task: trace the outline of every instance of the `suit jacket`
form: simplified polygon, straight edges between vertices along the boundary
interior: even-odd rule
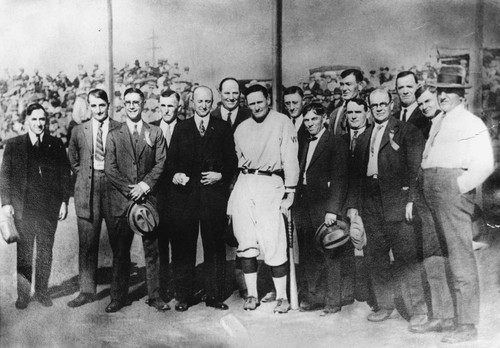
[[[238,107],[238,112],[236,116],[235,121],[231,126],[233,134],[235,130],[240,123],[249,118],[252,116],[251,110],[245,107],[241,106]],[[216,109],[212,111],[211,116],[214,118],[222,119],[221,112],[221,105],[216,108]]]
[[[91,204],[92,196],[91,192],[92,186],[93,161],[94,153],[93,138],[92,121],[90,120],[78,126],[73,129],[68,149],[69,161],[73,172],[76,176],[76,180],[74,193],[75,207],[76,213],[78,217],[89,219],[91,215]],[[109,128],[109,132],[120,126],[119,122],[110,119]]]
[[[410,123],[400,121],[391,116],[382,138],[378,155],[378,177],[382,199],[382,207],[386,221],[401,221],[405,219],[405,207],[408,202],[413,202],[416,196],[417,178],[424,147],[424,140],[420,131]],[[360,209],[362,214],[367,173],[371,135],[374,127],[369,127],[358,139],[353,159],[354,163],[353,171],[350,175],[349,190],[346,207]]]
[[[229,191],[229,186],[237,168],[237,160],[232,131],[228,123],[216,117],[211,117],[203,139],[200,135],[193,117],[178,124],[173,134],[167,160],[166,181],[171,183],[175,173],[184,173],[190,179],[185,186],[171,184],[166,204],[169,210],[185,218],[207,218],[214,215],[225,216]],[[212,185],[203,185],[199,182],[203,171],[213,171],[222,173],[222,180]]]
[[[68,202],[70,194],[69,190],[70,174],[70,168],[64,145],[61,140],[46,133],[43,136],[41,146],[40,171],[42,178],[43,187],[41,187],[42,193],[45,197],[41,201],[48,202],[45,212],[47,217],[51,219],[57,219],[60,208],[62,202]],[[28,184],[28,147],[32,145],[28,134],[24,134],[8,140],[6,146],[0,171],[0,193],[2,205],[11,205],[13,206],[16,219],[22,219],[25,205],[25,197]]]
[[[407,117],[407,122],[413,124],[416,128],[420,129],[425,139],[427,139],[429,135],[430,129],[432,124],[429,118],[426,117],[421,111],[419,107],[417,107],[412,113],[408,119]],[[400,120],[401,112],[401,110],[396,110],[393,115],[396,119]]]
[[[302,123],[302,124],[297,132],[297,139],[299,143],[299,144],[298,156],[299,162],[302,156],[302,153],[306,144],[308,144],[307,140],[310,136],[304,123]]]
[[[340,115],[337,115],[339,111],[343,106],[345,102],[345,101],[332,111],[329,117],[329,129],[330,133],[336,135],[340,135],[344,134],[349,131],[348,130],[348,126],[347,117],[345,113],[345,108]],[[342,117],[342,120],[340,122],[336,132],[335,131],[335,124],[337,121],[338,116]]]
[[[132,138],[126,122],[109,132],[107,136],[105,158],[105,173],[112,186],[111,195],[111,200],[112,204],[111,209],[113,216],[121,216],[125,214],[130,203],[129,194],[130,189],[127,185],[136,184],[142,181],[150,187],[153,194],[165,164],[166,158],[166,149],[165,140],[160,128],[146,123],[142,121],[143,123],[137,147],[134,151],[132,142]]]
[[[308,206],[309,210],[319,212],[323,217],[326,212],[334,213],[341,216],[344,203],[347,195],[348,175],[348,148],[345,143],[339,136],[335,136],[326,130],[319,140],[311,159],[309,166],[306,172],[306,161],[309,144],[309,140],[305,140],[304,149],[300,161],[300,171],[299,182],[297,188],[297,195],[308,201],[300,203],[303,206]],[[303,188],[303,176],[305,171],[306,173],[306,181],[309,194],[301,196]]]

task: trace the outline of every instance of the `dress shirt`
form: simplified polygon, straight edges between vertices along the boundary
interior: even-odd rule
[[[94,169],[99,170],[104,170],[104,161],[97,161],[95,155],[95,154],[97,150],[97,136],[99,128],[99,123],[101,123],[94,118],[92,118],[92,123],[93,145],[93,151],[94,155],[93,158],[93,165]],[[105,150],[106,141],[108,132],[109,132],[109,117],[107,117],[102,123],[102,133],[103,149]]]
[[[28,130],[29,137],[32,145],[34,146],[36,143],[38,139],[36,134],[35,134],[30,130]],[[44,135],[43,131],[40,135],[40,142],[44,141],[43,140],[43,133]]]
[[[137,131],[139,135],[140,136],[143,124],[142,118],[139,122],[135,122],[131,121],[127,116],[126,123],[128,128],[130,132],[130,134],[133,134],[134,130],[136,124],[137,126]],[[142,181],[138,183],[138,184],[147,195],[150,191],[150,186],[146,183]]]
[[[320,138],[322,137],[325,132],[325,128],[323,127],[319,133],[314,136],[315,139],[309,141],[308,152],[307,152],[305,168],[303,178],[303,184],[307,186],[306,176],[307,170],[310,164],[312,157],[317,146]]]
[[[423,160],[421,166],[423,169],[435,167],[448,168],[460,168],[465,170],[457,179],[459,189],[461,193],[467,192],[481,185],[494,170],[494,161],[492,145],[488,130],[482,120],[465,109],[463,103],[445,114],[441,114],[432,119],[432,125],[429,138],[426,143]]]
[[[300,115],[299,116],[295,118],[295,121],[294,126],[297,132],[298,132],[300,128],[303,123],[303,120],[304,118],[302,114]],[[293,122],[293,117],[292,119],[292,124]]]
[[[229,122],[228,118],[228,114],[231,113],[231,122],[230,120],[231,125],[234,125],[236,118],[236,117],[238,113],[239,107],[237,107],[234,109],[230,111],[228,110],[223,106],[221,106],[220,110],[222,119],[225,121]]]
[[[417,102],[414,102],[414,103],[407,107],[401,107],[400,120],[406,122],[407,122],[410,117],[414,111],[418,106]],[[406,116],[406,120],[404,119],[403,118],[405,108],[407,111]]]
[[[202,118],[196,112],[194,118],[196,125],[196,126],[199,131],[201,122],[203,119],[203,123],[205,130],[205,134],[208,129],[208,126],[210,118],[210,114]]]
[[[351,140],[354,136],[354,131],[357,131],[357,136],[359,137],[366,129],[366,125],[358,129],[352,129],[351,127],[350,132],[350,138]]]
[[[170,136],[172,136],[174,129],[177,123],[177,119],[174,119],[170,124],[166,122],[162,119],[159,125],[165,138],[166,139],[167,139],[166,134],[168,128],[170,132]],[[167,144],[168,147],[171,144]]]
[[[381,124],[375,123],[373,129],[370,141],[370,147],[373,140],[374,141],[374,149],[373,154],[369,148],[369,158],[367,172],[367,176],[378,175],[378,155],[382,138],[388,123],[388,119]],[[381,126],[381,127],[377,132],[377,127]],[[377,138],[373,139],[374,135]]]

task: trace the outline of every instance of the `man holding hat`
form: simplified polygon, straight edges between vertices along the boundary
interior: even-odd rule
[[[331,251],[323,253],[316,248],[314,242],[314,236],[316,229],[323,224],[328,227],[334,225],[341,216],[344,203],[347,193],[347,177],[348,151],[347,144],[340,138],[328,132],[324,126],[324,120],[327,115],[324,107],[318,102],[314,102],[305,107],[304,123],[309,135],[302,146],[304,150],[300,159],[300,173],[294,213],[294,221],[296,222],[301,264],[306,281],[306,289],[302,289],[304,294],[300,306],[303,311],[323,309],[322,315],[333,314],[341,310],[342,302],[342,272],[342,267],[348,264],[342,261],[346,258],[350,258],[352,262],[349,270],[354,267],[354,255],[352,243],[347,243]]]
[[[142,120],[141,116],[145,101],[143,92],[136,88],[130,88],[125,91],[124,96],[125,109],[127,116],[126,122],[109,132],[106,143],[105,160],[104,165],[105,173],[112,186],[110,195],[111,203],[111,213],[113,217],[113,227],[109,232],[110,241],[113,252],[113,275],[111,283],[111,302],[106,308],[106,312],[116,312],[126,305],[128,292],[130,273],[130,250],[134,234],[133,229],[129,226],[127,212],[135,209],[128,209],[135,203],[140,203],[151,196],[163,170],[166,159],[166,150],[165,139],[160,128],[146,123]],[[159,257],[157,233],[153,230],[142,238],[146,264],[146,280],[148,291],[148,304],[160,311],[168,310],[169,306],[160,298],[159,289]]]
[[[112,217],[109,209],[111,205],[109,198],[108,182],[104,172],[104,164],[105,144],[109,131],[121,125],[108,117],[109,103],[107,93],[100,89],[95,89],[89,92],[88,101],[92,116],[91,120],[75,127],[71,136],[68,152],[71,166],[76,177],[75,190],[74,194],[79,238],[79,274],[80,294],[74,299],[68,303],[68,307],[78,307],[95,300],[96,288],[96,273],[98,265],[98,252],[101,227],[104,218],[108,231],[112,228]]]
[[[472,218],[476,196],[476,188],[482,184],[494,170],[494,157],[489,132],[482,120],[466,110],[463,104],[466,89],[471,87],[465,84],[465,69],[461,67],[443,67],[438,75],[436,86],[439,105],[443,112],[432,119],[432,125],[423,155],[419,179],[428,208],[432,214],[426,217],[424,209],[421,213],[423,221],[434,225],[448,258],[453,282],[452,290],[456,299],[456,329],[442,338],[442,342],[453,343],[475,340],[477,336],[476,326],[479,320],[479,279],[476,261],[472,245]],[[446,323],[438,322],[423,331],[434,331]]]

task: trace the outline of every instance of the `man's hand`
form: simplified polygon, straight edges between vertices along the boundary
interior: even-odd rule
[[[7,216],[13,216],[14,214],[14,209],[12,205],[5,205],[2,207],[3,213]]]
[[[325,216],[325,222],[324,222],[326,226],[330,226],[334,224],[335,223],[337,219],[337,215],[332,213],[326,213]]]
[[[405,217],[407,222],[412,222],[413,220],[413,213],[412,215],[413,207],[413,202],[408,202],[406,206]]]
[[[288,217],[289,215],[289,211],[294,201],[294,194],[293,192],[289,192],[285,195],[287,196],[281,201],[280,208],[281,213]]]
[[[131,189],[129,193],[130,198],[135,201],[139,200],[145,193],[141,186],[138,184],[134,184],[132,185],[128,185],[129,189],[130,187]]]
[[[353,208],[350,208],[349,210],[348,208],[347,215],[351,221],[358,215],[358,210]]]
[[[64,220],[67,216],[67,204],[64,202],[62,202],[59,213],[58,220],[60,221]]]
[[[176,185],[184,185],[189,181],[189,177],[188,177],[183,173],[177,173],[173,176],[172,183]]]
[[[222,174],[218,172],[209,171],[207,172],[202,172],[202,177],[200,181],[203,185],[210,185],[215,183],[221,180],[222,178]]]

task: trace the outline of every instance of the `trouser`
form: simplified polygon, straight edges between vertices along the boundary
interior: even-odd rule
[[[130,250],[134,235],[127,223],[127,218],[123,216],[113,218],[113,228],[108,232],[113,253],[113,264],[111,288],[111,299],[124,303],[127,299],[129,285],[131,260],[130,257]],[[146,282],[149,299],[159,298],[159,266],[160,266],[158,246],[158,238],[155,230],[153,234],[143,237],[142,239],[145,258],[146,276]]]
[[[449,268],[447,247],[442,233],[438,233],[434,218],[424,196],[422,184],[423,179],[420,179],[418,193],[415,201],[415,205],[421,222],[421,228],[423,252],[424,259],[423,263],[431,297],[432,318],[446,319],[455,317],[453,300],[448,282],[448,276]]]
[[[198,233],[201,232],[202,241],[204,253],[204,285],[208,296],[213,297],[220,301],[224,301],[225,269],[225,251],[224,230],[227,224],[227,220],[225,215],[208,218],[180,218],[174,217],[172,220],[171,232],[172,260],[174,268],[176,299],[182,302],[187,301],[193,293],[195,273]]]
[[[15,224],[20,236],[17,246],[17,285],[18,297],[26,299],[30,297],[33,268],[32,264],[33,258],[33,248],[36,239],[35,283],[35,291],[40,294],[45,294],[48,289],[48,283],[51,271],[52,257],[52,251],[57,224],[57,219],[48,218],[41,212],[24,209],[22,220],[15,219]]]
[[[108,231],[112,228],[112,217],[110,211],[110,204],[107,193],[105,172],[94,170],[92,183],[91,196],[91,215],[89,219],[78,217],[77,222],[79,238],[79,272],[80,292],[96,294],[96,274],[98,266],[98,255],[101,227],[104,218]]]
[[[169,292],[173,292],[173,286],[172,281],[170,277],[170,235],[172,226],[168,220],[165,215],[169,213],[165,211],[160,211],[160,220],[158,230],[159,258],[160,256],[160,271],[159,275],[160,285],[160,292],[162,296],[168,294]]]
[[[385,220],[382,207],[382,202],[378,180],[369,178],[366,182],[365,200],[362,215],[367,237],[367,242],[365,256],[368,265],[377,304],[380,309],[394,309],[394,295],[401,296],[410,316],[416,315],[427,314],[422,281],[422,269],[417,256],[418,252],[417,238],[414,233],[413,226],[403,221],[390,222]],[[394,264],[391,268],[389,252],[391,249],[394,257]]]
[[[463,173],[462,169],[431,168],[421,171],[421,181],[425,200],[433,217],[438,235],[445,241],[453,284],[453,290],[456,300],[457,324],[477,324],[479,320],[479,280],[477,266],[472,245],[472,222],[471,217],[474,211],[474,201],[475,195],[473,191],[461,194],[458,187],[457,178]]]

